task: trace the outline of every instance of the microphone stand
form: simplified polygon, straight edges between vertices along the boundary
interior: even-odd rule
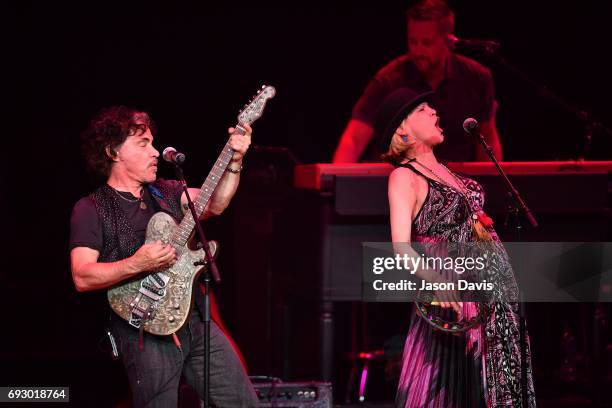
[[[483,136],[477,129],[465,130],[476,137],[497,169],[513,202],[508,206],[509,218],[513,218],[517,237],[517,241],[520,241],[522,226],[520,220],[520,215],[523,214],[533,228],[538,228],[538,222],[518,191],[509,179],[496,158],[491,147],[487,143]],[[526,308],[524,303],[521,299],[521,291],[519,291],[519,324],[520,338],[521,360],[521,385],[523,406],[528,407],[528,401],[527,366],[525,362],[527,355],[526,322]]]
[[[482,50],[484,55],[492,61],[509,72],[515,77],[533,89],[540,98],[551,102],[573,116],[581,122],[584,130],[582,146],[577,153],[576,160],[580,161],[584,161],[590,152],[593,135],[598,132],[612,138],[612,130],[596,118],[589,112],[567,101],[556,94],[546,86],[539,83],[508,61],[499,51],[499,47],[484,47]]]
[[[179,164],[174,162],[177,176],[181,184],[186,197],[191,215],[193,217],[198,239],[197,247],[204,250],[205,257],[198,261],[194,262],[194,266],[204,266],[208,265],[208,268],[204,268],[203,273],[201,278],[204,282],[205,289],[204,298],[203,318],[204,324],[204,355],[205,359],[204,376],[204,407],[209,408],[210,404],[210,327],[211,323],[210,302],[210,287],[211,277],[217,284],[221,282],[220,275],[214,258],[211,252],[209,242],[206,238],[198,217],[194,204],[189,194],[183,171]]]
[[[593,134],[595,132],[600,132],[612,137],[612,130],[604,125],[599,121],[589,112],[563,99],[552,91],[547,87],[535,81],[526,74],[507,61],[505,57],[499,53],[499,47],[485,47],[481,49],[485,55],[489,57],[499,65],[503,67],[516,77],[536,90],[537,95],[546,100],[550,101],[572,115],[582,123],[584,128],[583,145],[581,151],[578,155],[577,160],[583,161],[590,152]]]

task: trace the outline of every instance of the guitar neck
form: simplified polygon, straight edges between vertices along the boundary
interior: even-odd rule
[[[201,216],[225,171],[232,158],[234,151],[231,147],[228,140],[200,189],[196,198],[194,204],[198,218]],[[190,215],[184,217],[178,227],[173,234],[171,239],[178,245],[185,245],[189,237],[195,226],[194,219]],[[242,135],[246,134],[246,130],[241,126],[237,124],[235,132]]]

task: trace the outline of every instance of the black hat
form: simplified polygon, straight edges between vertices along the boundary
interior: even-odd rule
[[[421,93],[416,92],[409,88],[399,88],[387,96],[383,101],[379,109],[376,117],[375,128],[380,140],[379,148],[382,153],[387,152],[393,135],[398,127],[408,114],[420,104],[424,102],[430,102],[433,91]]]

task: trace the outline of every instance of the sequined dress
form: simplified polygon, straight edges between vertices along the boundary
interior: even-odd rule
[[[502,299],[517,299],[518,291],[508,256],[492,227],[490,231],[495,249],[489,268],[495,272],[490,279],[495,281],[496,301],[479,303],[482,323],[476,327],[458,335],[437,331],[413,311],[409,332],[404,346],[402,370],[396,397],[396,407],[432,407],[439,408],[466,407],[523,407],[521,393],[521,358],[518,311],[517,303]],[[468,194],[462,194],[457,190],[428,177],[409,164],[402,165],[427,178],[429,188],[427,196],[412,225],[412,242],[474,242],[475,238],[472,226],[473,207],[483,208],[484,194],[481,186],[474,180],[457,175],[467,189]],[[529,341],[527,341],[526,360],[528,407],[536,407],[532,376]],[[477,313],[476,303],[463,302],[463,314],[468,318]]]

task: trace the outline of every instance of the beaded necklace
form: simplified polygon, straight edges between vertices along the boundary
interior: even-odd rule
[[[426,166],[415,158],[415,159],[411,160],[418,164],[425,169],[430,173],[443,184],[447,186],[456,190],[466,197],[470,194],[470,192],[465,185],[462,180],[461,180],[452,172],[448,168],[442,164],[442,165],[451,175],[457,184],[457,189],[448,183],[435,172],[430,168]]]

